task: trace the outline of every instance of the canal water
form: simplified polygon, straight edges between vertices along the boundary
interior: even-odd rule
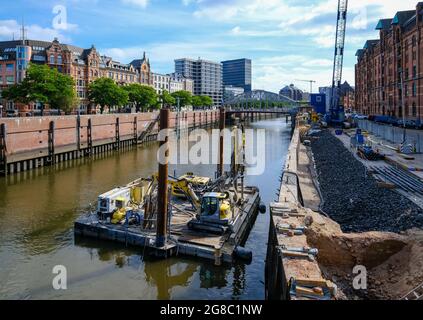
[[[225,267],[216,267],[210,262],[181,257],[158,261],[144,256],[143,250],[138,248],[128,248],[108,242],[75,239],[73,233],[73,222],[87,207],[94,206],[98,195],[117,186],[125,184],[139,177],[146,177],[157,171],[157,142],[130,151],[120,152],[92,161],[88,159],[67,163],[56,169],[44,168],[0,179],[0,299],[206,299],[210,300],[229,299],[264,299],[264,271],[269,220],[269,213],[259,215],[245,246],[254,253],[251,265],[237,264]],[[265,160],[266,164],[264,175],[248,176],[246,183],[260,187],[262,200],[267,205],[277,198],[276,193],[279,186],[279,178],[289,144],[290,130],[284,119],[271,119],[251,123],[250,128],[266,130]],[[68,281],[66,290],[55,291],[52,286],[53,268],[56,264],[66,266]],[[169,169],[176,170],[178,175],[190,171],[200,175],[214,175],[215,166],[187,166]]]

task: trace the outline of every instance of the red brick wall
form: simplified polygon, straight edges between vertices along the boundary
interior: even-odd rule
[[[17,154],[29,151],[34,151],[48,148],[48,133],[50,122],[54,120],[55,126],[55,147],[57,148],[70,146],[76,149],[77,145],[77,116],[47,116],[49,117],[17,118],[1,118],[0,123],[6,124],[7,139],[6,137],[7,154]],[[137,131],[139,136],[152,121],[157,118],[158,112],[153,113],[124,114],[102,115],[85,115],[80,117],[80,136],[81,148],[87,147],[87,133],[88,119],[91,119],[92,127],[92,135],[93,145],[97,142],[109,140],[111,143],[115,138],[115,131],[116,119],[119,118],[120,136],[121,140],[133,138],[134,134],[134,119],[137,118]],[[208,111],[206,112],[196,111],[196,125],[205,124],[207,112],[207,122],[218,119],[218,115],[219,111]],[[185,119],[191,126],[194,121],[194,112],[180,113],[181,119]],[[176,120],[176,113],[171,113],[170,120],[170,126],[175,128]]]
[[[421,35],[421,30],[423,26],[423,22],[420,18],[421,4],[419,3],[416,8],[418,19],[406,28],[394,24],[387,30],[381,30],[379,36],[379,43],[365,49],[363,54],[358,60],[356,67],[356,111],[369,115],[387,115],[401,117],[404,111],[406,119],[418,119],[423,120],[423,94],[422,90],[423,82],[422,72],[423,68],[423,41]],[[400,75],[402,70],[404,78],[404,99],[404,106],[402,106],[401,81]],[[417,90],[413,96],[413,85]],[[417,74],[413,75],[414,66]]]

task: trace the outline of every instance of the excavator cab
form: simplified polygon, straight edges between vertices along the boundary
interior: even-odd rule
[[[224,225],[228,224],[231,217],[231,210],[229,202],[227,201],[228,195],[224,193],[207,193],[202,197],[201,206],[199,220],[204,222],[211,223],[224,224]]]

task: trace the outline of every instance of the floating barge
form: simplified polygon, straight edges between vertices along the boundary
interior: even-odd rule
[[[220,234],[204,231],[190,230],[187,225],[196,215],[189,201],[178,199],[173,199],[171,209],[168,239],[164,247],[156,247],[156,230],[144,228],[141,224],[136,226],[115,224],[101,219],[97,212],[90,212],[80,217],[74,224],[74,231],[76,236],[86,237],[117,242],[130,246],[139,247],[151,254],[164,258],[180,255],[183,255],[212,260],[218,265],[222,263],[231,263],[238,257],[242,257],[249,254],[242,247],[246,240],[258,214],[260,203],[259,189],[247,186],[243,188],[244,200],[241,206],[235,208],[232,226],[227,232]]]
[[[168,162],[159,163],[159,173],[148,179],[139,179],[123,187],[117,188],[99,196],[97,210],[84,215],[75,222],[74,231],[77,236],[81,236],[124,243],[126,245],[142,247],[144,252],[151,253],[159,257],[166,258],[179,255],[184,255],[213,260],[217,266],[224,262],[231,263],[237,258],[248,261],[252,260],[252,254],[242,247],[255,221],[258,211],[265,212],[265,206],[260,204],[259,188],[244,186],[245,166],[233,160],[243,158],[245,154],[245,135],[243,131],[242,145],[238,134],[233,136],[234,150],[231,160],[231,172],[223,172],[223,136],[220,137],[218,177],[215,181],[189,173],[179,178],[168,176]],[[162,109],[160,115],[160,128],[165,129],[169,128],[169,109]],[[220,111],[220,130],[223,131],[225,124],[225,112],[223,107]],[[165,147],[166,141],[161,141],[161,147]]]

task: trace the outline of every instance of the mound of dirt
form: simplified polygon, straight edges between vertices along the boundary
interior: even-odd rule
[[[308,210],[313,222],[306,232],[309,246],[319,248],[318,261],[321,269],[326,276],[337,284],[344,298],[353,299],[357,298],[372,299],[398,299],[419,285],[423,280],[423,230],[415,230],[402,234],[383,232],[372,232],[349,234],[342,232],[340,225],[332,220],[312,211]],[[364,291],[355,291],[352,287],[352,282],[354,277],[353,268],[358,265],[365,266],[368,272],[368,289]]]

